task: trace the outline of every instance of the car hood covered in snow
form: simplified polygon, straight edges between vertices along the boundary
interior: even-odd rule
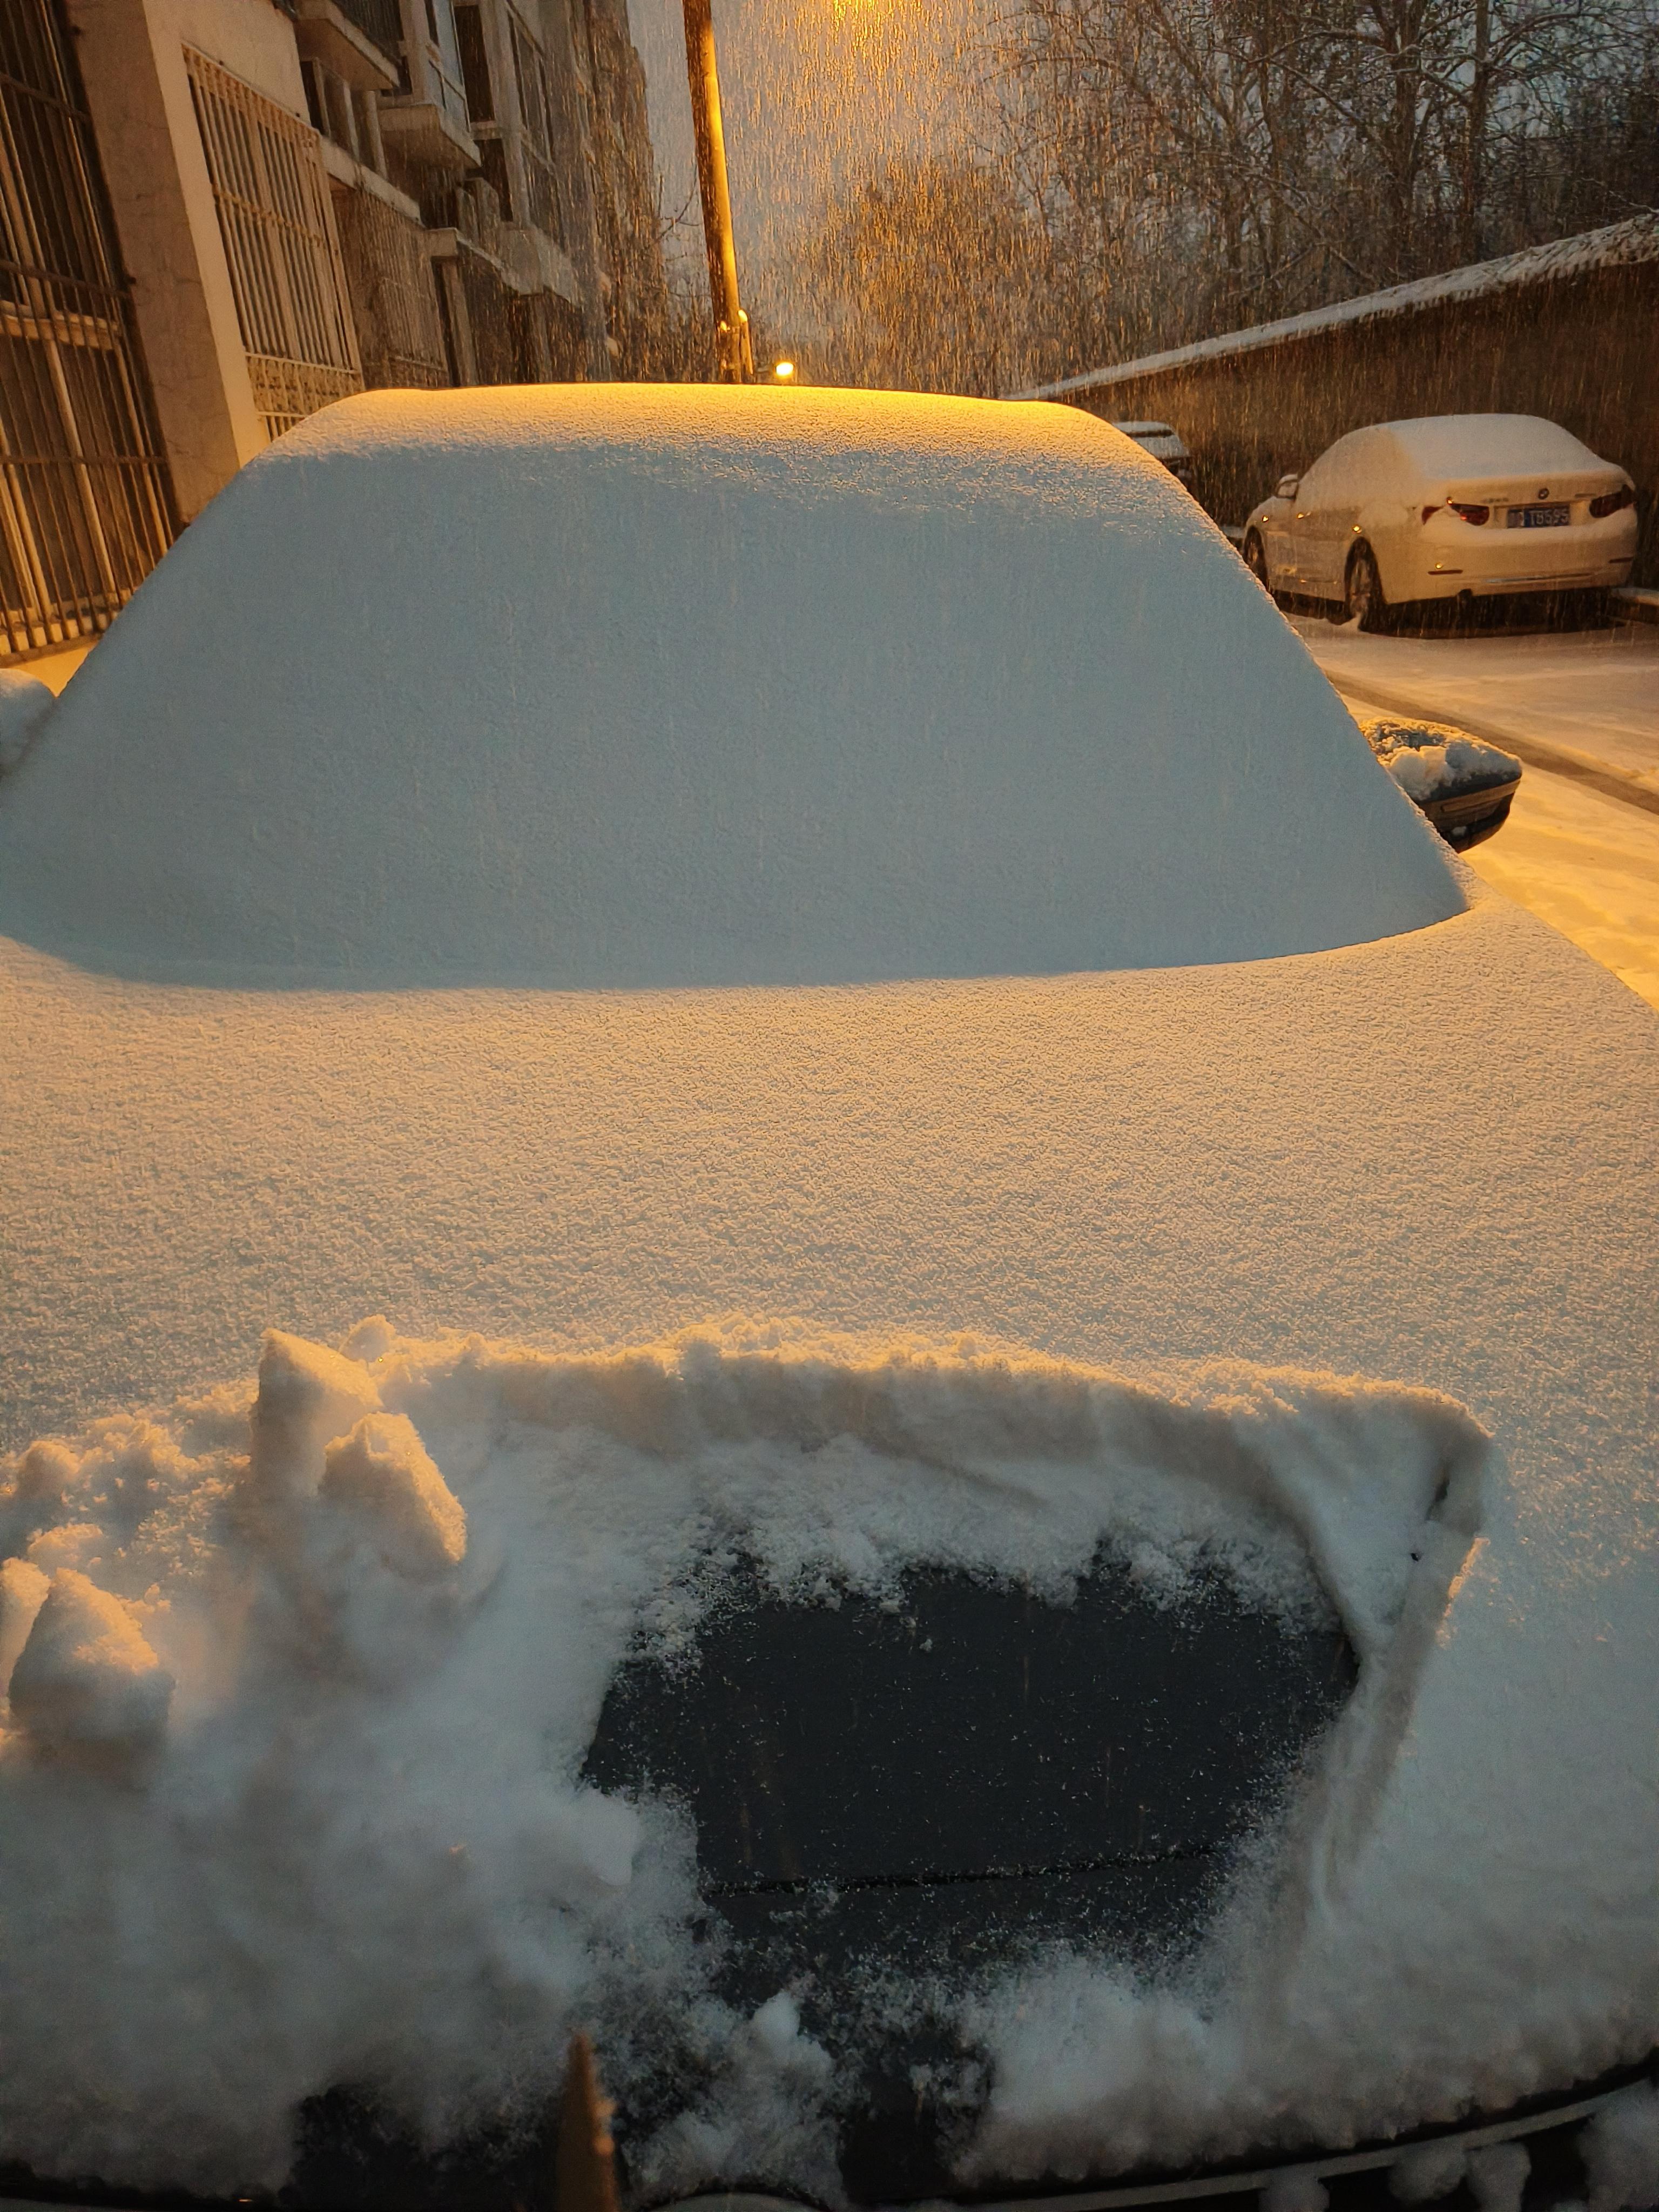
[[[941,980],[891,848],[876,895],[726,777],[635,841],[596,828],[629,885],[585,988],[558,967],[585,913],[532,884],[538,823],[470,805],[492,732],[532,711],[500,635],[433,709],[444,740],[399,757],[365,591],[329,742],[382,734],[349,776],[303,732],[289,757],[257,664],[212,729],[91,681],[149,668],[143,598],[89,662],[0,803],[4,1360],[14,1460],[0,1504],[0,1657],[12,1691],[0,1762],[7,2006],[31,2021],[0,2066],[0,2152],[46,2174],[234,2194],[283,2181],[307,2100],[365,2085],[428,2143],[539,2113],[574,2024],[595,2029],[637,2195],[755,2181],[834,2200],[849,2080],[805,1982],[740,2009],[713,1991],[684,1805],[617,1794],[582,1766],[608,1687],[630,1652],[687,1648],[734,1558],[789,1603],[902,1605],[915,1571],[947,1569],[1060,1603],[1103,1553],[1179,1608],[1207,1562],[1277,1618],[1328,1608],[1356,1657],[1358,1685],[1194,1951],[1049,1945],[929,1985],[961,2051],[951,2172],[974,2188],[1376,2136],[1600,2075],[1653,2044],[1655,1096],[1659,1025],[1613,979],[1441,857],[1254,585],[1216,539],[1217,624],[1232,672],[1203,728],[1100,714],[1109,789],[1168,837],[1137,856],[1018,793],[1012,876],[992,840],[939,860],[927,825],[965,823],[993,742],[934,732],[927,807],[904,793],[902,846],[988,973]],[[676,883],[781,838],[781,897],[808,884],[838,968],[822,978],[805,939],[759,973],[699,888],[627,936],[678,819],[697,827]],[[1202,577],[1212,539],[1153,463],[1056,410],[1054,435],[1151,544]],[[1115,600],[1069,599],[1022,664],[1085,771],[1061,647],[1155,628],[1172,600],[1125,560]],[[486,878],[502,851],[517,873],[475,942],[419,932],[443,870]],[[888,426],[954,420],[1042,448],[1034,410],[870,402]],[[1012,580],[1041,517],[990,503],[1009,599],[1027,628],[1048,599]],[[198,525],[147,591],[167,626],[185,622]],[[1042,836],[1094,899],[1020,903]],[[679,932],[655,985],[714,963],[720,983],[619,988],[629,961]],[[1266,769],[1275,726],[1296,768],[1340,797],[1305,805]],[[598,806],[589,767],[556,842],[574,868]],[[479,975],[518,920],[538,975]],[[607,802],[629,811],[658,738],[640,734]],[[332,466],[326,422],[264,473]],[[1222,866],[1230,920],[1187,918]],[[670,608],[692,553],[659,542]],[[872,2020],[921,2000],[872,1985]],[[711,708],[743,689],[728,650]]]

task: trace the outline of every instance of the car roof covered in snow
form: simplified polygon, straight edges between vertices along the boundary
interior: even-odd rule
[[[1408,470],[1419,480],[1502,477],[1534,471],[1575,472],[1609,465],[1565,428],[1541,417],[1504,414],[1470,414],[1408,419],[1382,425]]]
[[[828,391],[550,386],[364,395],[313,416],[246,470],[185,535],[67,690],[0,804],[0,928],[118,972],[240,978],[676,986],[1082,970],[1270,956],[1377,938],[1443,918],[1462,902],[1439,848],[1374,763],[1322,678],[1216,532],[1160,468],[1087,416],[1043,406]],[[1158,608],[1203,602],[1206,616],[1172,658]]]

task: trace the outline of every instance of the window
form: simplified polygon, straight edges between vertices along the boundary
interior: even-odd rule
[[[495,121],[495,112],[480,6],[465,0],[454,9],[457,40],[468,109],[473,125]]]

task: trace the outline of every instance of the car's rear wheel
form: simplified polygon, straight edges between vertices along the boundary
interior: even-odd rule
[[[1345,603],[1346,618],[1358,621],[1360,630],[1373,634],[1386,632],[1391,626],[1391,616],[1372,550],[1363,541],[1355,547],[1348,561]]]

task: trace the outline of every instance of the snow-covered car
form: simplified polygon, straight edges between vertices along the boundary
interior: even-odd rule
[[[1372,425],[1340,438],[1304,473],[1286,475],[1248,518],[1242,549],[1248,566],[1273,595],[1322,602],[1339,620],[1356,619],[1363,630],[1382,630],[1401,606],[1439,600],[1510,595],[1604,592],[1627,582],[1638,536],[1633,485],[1623,469],[1600,458],[1560,426],[1536,417],[1494,414],[1431,417]]]
[[[1383,2167],[1418,2201],[1474,2179],[1487,2212],[1515,2212],[1530,2129],[1585,2125],[1564,2192],[1616,2212],[1659,2150],[1653,2050],[1656,1021],[1613,976],[1462,869],[1396,785],[1221,536],[1150,458],[1075,410],[896,395],[638,386],[368,394],[315,415],[240,474],[143,586],[0,781],[0,1170],[8,1461],[0,1492],[0,2152],[9,2190],[282,2197],[298,2210],[544,2202],[549,2127],[573,2030],[592,2039],[630,2206],[740,2188],[818,2205],[1270,2185],[1283,2212]],[[1171,656],[1166,608],[1204,610]]]
[[[1139,420],[1114,421],[1109,426],[1127,435],[1161,462],[1182,484],[1190,488],[1193,469],[1190,452],[1175,427],[1163,421]]]

